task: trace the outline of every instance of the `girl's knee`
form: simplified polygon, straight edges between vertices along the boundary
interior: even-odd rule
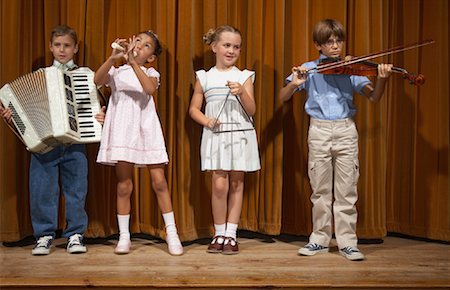
[[[121,197],[125,197],[126,196],[131,195],[133,188],[133,184],[131,180],[126,180],[124,181],[119,181],[117,185],[117,195]]]
[[[165,179],[158,179],[156,180],[152,180],[152,186],[156,194],[160,194],[165,192],[169,190],[168,189],[167,183]]]

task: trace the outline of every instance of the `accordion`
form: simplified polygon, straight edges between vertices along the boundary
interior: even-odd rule
[[[101,110],[97,90],[93,80],[94,72],[87,67],[83,67],[70,71],[62,71],[54,67],[48,67],[20,77],[2,87],[0,91],[0,101],[5,108],[12,109],[12,129],[25,145],[29,151],[42,154],[50,151],[61,144],[84,143],[94,143],[100,141],[102,126],[95,119],[95,115]]]

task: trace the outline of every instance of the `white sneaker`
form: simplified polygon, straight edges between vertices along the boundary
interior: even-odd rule
[[[83,242],[83,236],[80,234],[75,234],[71,236],[70,236],[68,240],[67,248],[67,252],[71,254],[82,253],[86,253],[87,251],[87,249]]]
[[[119,241],[114,251],[115,254],[128,254],[130,251],[131,247],[131,243],[130,239],[119,239]]]
[[[50,254],[50,249],[52,244],[53,238],[52,236],[42,236],[37,240],[36,244],[32,250],[32,255],[46,255]]]
[[[358,248],[350,246],[348,246],[339,250],[340,254],[349,260],[354,261],[360,261],[365,259],[365,256],[360,252]]]
[[[168,245],[168,251],[171,255],[176,256],[182,255],[183,253],[183,248],[180,240],[177,233],[168,233],[166,237],[166,241]]]
[[[327,247],[322,246],[316,243],[308,243],[308,244],[298,250],[298,254],[305,256],[312,256],[319,253],[324,253],[329,252],[329,248]]]

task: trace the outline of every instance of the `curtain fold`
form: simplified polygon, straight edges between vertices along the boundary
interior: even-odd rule
[[[346,54],[358,56],[425,39],[435,39],[435,44],[373,60],[377,62],[388,62],[426,76],[426,83],[420,87],[412,86],[398,74],[392,74],[381,102],[375,104],[363,97],[355,95],[357,111],[355,119],[359,134],[360,170],[357,231],[360,238],[382,239],[389,231],[425,238],[450,241],[449,154],[449,74],[448,63],[449,9],[447,0],[361,0],[265,0],[166,0],[83,0],[12,0],[0,2],[0,86],[36,69],[51,64],[52,56],[48,48],[51,27],[65,23],[77,30],[80,48],[75,60],[81,66],[86,66],[95,71],[111,53],[110,44],[117,38],[127,38],[141,31],[153,30],[162,42],[164,50],[153,65],[161,74],[161,84],[155,98],[170,161],[165,171],[172,198],[177,225],[182,240],[187,241],[210,236],[213,232],[210,201],[211,191],[211,174],[200,171],[200,141],[202,128],[189,117],[188,110],[195,80],[195,70],[213,67],[215,59],[209,47],[202,43],[202,35],[209,29],[224,24],[236,26],[243,34],[243,48],[236,66],[256,71],[255,94],[257,111],[254,117],[261,158],[261,172],[246,174],[243,209],[239,228],[272,235],[283,233],[307,236],[312,229],[310,195],[311,191],[307,171],[309,118],[304,111],[305,93],[295,94],[290,102],[283,104],[278,100],[278,94],[293,66],[317,58],[318,53],[312,42],[312,29],[317,21],[324,18],[334,18],[343,23],[347,31]],[[28,202],[28,170],[30,154],[2,120],[0,126],[0,241],[16,241],[32,234]],[[89,190],[86,208],[89,218],[88,237],[103,237],[117,233],[116,216],[116,181],[114,168],[95,163],[99,144],[88,144],[87,148],[89,161]],[[164,237],[163,221],[152,187],[148,169],[135,169],[132,199],[131,232]],[[60,228],[64,227],[64,209],[60,209]],[[108,97],[108,89],[102,88],[102,92]]]

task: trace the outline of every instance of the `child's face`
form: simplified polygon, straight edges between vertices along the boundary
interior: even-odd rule
[[[338,39],[335,35],[332,35],[327,41],[326,43],[319,45],[319,44],[315,42],[316,49],[318,49],[324,55],[331,58],[337,58],[341,56],[343,44],[343,40]]]
[[[238,33],[228,32],[222,32],[217,42],[213,43],[212,48],[213,52],[216,54],[216,66],[220,68],[228,68],[234,65],[240,55],[241,47],[241,37]]]
[[[154,54],[155,50],[155,46],[154,42],[152,38],[146,34],[139,34],[135,39],[135,46],[133,50],[135,53],[135,57],[134,57],[137,63],[141,64],[145,64],[147,62],[152,62],[156,57]]]
[[[76,44],[73,38],[68,35],[64,35],[60,36],[55,36],[51,41],[49,47],[53,55],[54,59],[63,64],[68,62],[73,59],[78,50],[78,44]]]

